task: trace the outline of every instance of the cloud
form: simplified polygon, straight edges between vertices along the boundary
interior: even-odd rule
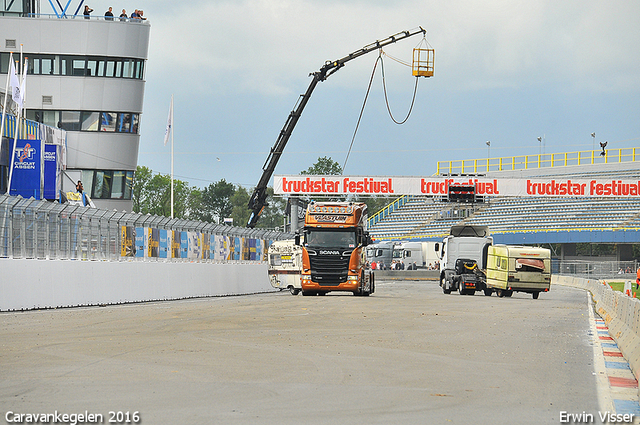
[[[334,60],[375,40],[420,25],[427,29],[430,43],[436,48],[436,74],[455,90],[528,85],[556,81],[566,81],[577,90],[637,90],[640,62],[635,50],[640,40],[640,28],[635,22],[640,13],[640,4],[636,2],[565,1],[464,1],[436,2],[414,1],[386,2],[290,0],[242,0],[238,1],[193,2],[183,3],[176,13],[152,15],[151,66],[162,66],[166,76],[178,72],[188,76],[197,92],[224,92],[232,89],[276,96],[289,95],[307,81],[308,73],[319,69],[326,60]],[[353,70],[334,84],[348,86],[368,75],[375,57],[348,64]],[[388,48],[407,60],[411,57],[410,50],[419,40]]]

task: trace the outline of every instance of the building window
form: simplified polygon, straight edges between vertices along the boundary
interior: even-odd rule
[[[90,188],[89,196],[93,199],[115,199],[130,200],[132,196],[132,191],[134,172],[122,170],[83,170],[82,175],[82,180],[86,188]]]
[[[34,110],[31,109],[26,112],[27,119],[46,124],[55,127],[62,128],[68,131],[98,131],[128,133],[139,134],[139,124],[140,116],[139,114],[123,112],[77,111]]]
[[[77,55],[56,55],[24,53],[23,56],[28,59],[28,66],[27,73],[33,75],[49,75],[102,77],[136,79],[142,80],[144,76],[144,59],[103,57],[93,56],[89,57]],[[10,53],[0,52],[0,74],[8,74]],[[19,61],[19,55],[14,55],[14,60]]]
[[[86,112],[82,112],[82,120],[81,131],[98,131],[99,127],[100,113],[98,112],[88,112],[84,111]]]
[[[117,132],[123,132],[127,133],[131,132],[131,114],[125,113],[121,113],[118,115],[118,119]]]
[[[58,127],[68,131],[78,131],[81,129],[80,122],[80,111],[61,111],[61,118]]]
[[[101,127],[101,131],[111,132],[115,132],[117,113],[103,112],[102,115]]]

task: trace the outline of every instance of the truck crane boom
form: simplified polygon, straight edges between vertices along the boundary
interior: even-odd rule
[[[300,96],[293,110],[289,115],[282,129],[263,166],[263,173],[248,203],[248,207],[252,212],[247,227],[254,228],[266,204],[266,191],[268,183],[291,135],[318,82],[325,80],[351,60],[395,42],[419,34],[426,34],[426,30],[421,27],[415,29],[401,32],[370,44],[336,61],[328,61],[317,71],[309,75],[313,77],[305,93]]]

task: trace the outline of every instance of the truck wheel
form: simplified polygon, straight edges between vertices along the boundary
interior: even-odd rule
[[[496,292],[497,296],[501,298],[505,295],[503,290],[501,289],[497,289]]]
[[[317,293],[312,291],[304,291],[303,289],[302,294],[304,296],[312,296],[317,295]]]
[[[459,281],[458,286],[458,291],[460,295],[466,295],[467,293],[467,292],[464,288],[463,290],[463,286]]]
[[[534,300],[535,299],[538,299],[539,295],[539,292],[533,292],[532,296]]]
[[[445,294],[449,294],[451,293],[451,289],[446,289],[444,285],[442,288],[443,289],[443,293]]]
[[[511,297],[513,295],[513,291],[512,290],[508,290],[506,291],[505,292],[505,297]]]
[[[487,296],[491,296],[492,294],[492,290],[490,289],[484,289],[484,295]]]

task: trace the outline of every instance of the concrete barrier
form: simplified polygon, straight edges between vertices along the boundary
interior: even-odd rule
[[[580,288],[590,291],[594,301],[596,310],[606,323],[611,336],[616,342],[634,374],[636,379],[640,381],[640,300],[630,297],[618,291],[613,291],[610,286],[600,280],[585,279],[567,276],[552,275],[552,283]]]
[[[235,295],[276,291],[269,283],[266,263],[197,263],[165,262],[110,262],[88,261],[7,259],[0,259],[0,311],[4,311],[114,304],[214,296]]]

